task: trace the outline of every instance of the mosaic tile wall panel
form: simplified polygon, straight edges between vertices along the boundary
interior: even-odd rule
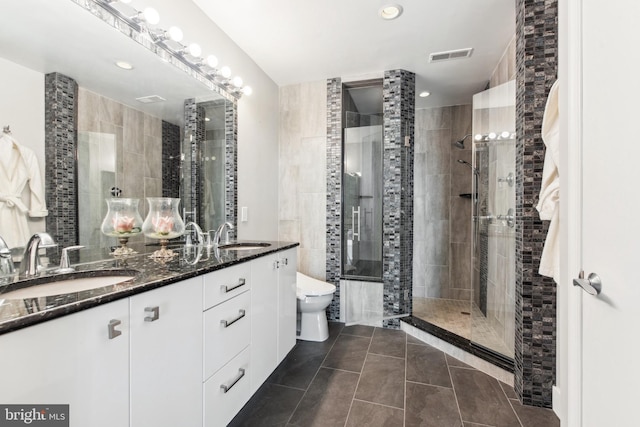
[[[516,4],[516,66],[517,70],[516,115],[517,119],[516,166],[516,305],[515,391],[525,405],[552,407],[552,386],[555,381],[556,345],[556,287],[551,279],[537,275],[538,268],[548,224],[540,221],[536,209],[543,168],[544,148],[540,133],[546,99],[557,74],[557,48],[558,42],[557,19],[557,0],[518,0]]]
[[[166,121],[162,121],[162,193],[163,197],[171,197],[176,198],[180,197],[180,170],[182,166],[180,141],[181,141],[180,127]]]
[[[384,177],[383,216],[383,298],[384,310],[387,315],[397,315],[411,312],[413,268],[413,182],[414,160],[415,74],[404,70],[385,71],[383,82],[383,112],[384,118],[383,173]],[[385,327],[399,328],[399,319],[393,319],[382,322]]]
[[[326,249],[327,253],[326,260],[326,281],[335,285],[336,289],[332,302],[327,310],[329,320],[340,321],[340,302],[341,244],[341,216],[342,158],[342,85],[340,77],[327,80],[327,144],[326,162],[327,172],[326,176],[327,182],[327,206]]]
[[[61,248],[78,244],[77,188],[76,183],[77,173],[76,166],[78,86],[74,80],[59,73],[45,74],[45,197],[49,214],[46,218],[46,228]]]

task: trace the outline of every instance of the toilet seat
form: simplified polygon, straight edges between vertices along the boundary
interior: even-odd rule
[[[336,289],[335,285],[300,274],[302,273],[297,273],[297,285],[296,294],[298,299],[303,300],[307,297],[322,296],[332,294]]]

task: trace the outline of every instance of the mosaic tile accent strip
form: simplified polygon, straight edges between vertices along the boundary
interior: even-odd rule
[[[326,235],[326,281],[335,285],[336,289],[333,299],[327,310],[329,321],[340,321],[340,290],[341,260],[341,217],[342,167],[342,84],[340,78],[327,79],[327,151],[326,156],[327,178],[327,204]]]
[[[176,198],[180,197],[180,173],[182,161],[181,156],[180,142],[181,140],[180,127],[162,120],[162,193],[163,197],[171,197]]]
[[[383,160],[384,189],[383,204],[383,287],[384,311],[386,315],[397,315],[411,312],[413,269],[413,209],[415,96],[415,74],[404,70],[393,70],[384,72],[383,87],[383,119],[384,127]],[[398,319],[390,319],[383,322],[384,327],[399,328],[400,324]]]
[[[182,163],[184,180],[181,192],[181,196],[183,207],[186,212],[184,220],[185,222],[190,220],[197,221],[193,213],[197,211],[198,202],[197,191],[198,185],[197,148],[198,135],[200,132],[200,141],[204,136],[203,120],[198,120],[198,107],[194,99],[187,99],[184,103],[184,124],[182,150],[184,155],[184,159]]]
[[[537,273],[548,225],[540,221],[535,207],[537,203],[543,169],[544,145],[541,139],[541,125],[547,97],[551,86],[556,79],[558,55],[557,0],[519,0],[516,4],[516,81],[517,85],[516,100],[517,133],[516,150],[516,335],[515,348],[515,391],[525,405],[552,407],[552,386],[555,382],[556,346],[556,287],[552,279],[541,276]]]
[[[226,171],[225,190],[226,195],[225,200],[225,215],[227,220],[237,226],[238,197],[237,186],[238,177],[237,176],[237,157],[238,153],[237,144],[237,135],[238,123],[237,104],[236,100],[231,101],[227,100],[225,104],[225,167]],[[229,235],[230,239],[236,239],[236,228],[229,231]]]
[[[46,228],[60,247],[64,247],[78,244],[78,213],[76,152],[77,148],[77,127],[78,85],[74,80],[60,73],[49,73],[45,77],[45,197],[49,214],[46,218]]]

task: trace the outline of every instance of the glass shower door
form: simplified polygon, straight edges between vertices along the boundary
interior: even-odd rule
[[[382,125],[345,128],[344,139],[343,201],[342,260],[342,273],[345,278],[371,279],[380,280],[382,275]]]
[[[473,223],[473,292],[471,336],[471,343],[512,359],[514,355],[515,317],[515,146],[515,82],[511,81],[475,95],[473,99],[474,164],[478,172],[474,192],[476,196]]]

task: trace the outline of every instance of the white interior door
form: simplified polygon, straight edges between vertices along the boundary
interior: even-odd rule
[[[640,425],[637,413],[638,397],[637,386],[640,382],[638,359],[640,352],[640,285],[638,278],[640,235],[639,209],[640,161],[640,79],[638,75],[640,56],[637,52],[640,39],[636,30],[636,20],[640,13],[640,3],[636,0],[620,0],[604,3],[599,0],[570,0],[572,16],[560,22],[569,22],[567,53],[564,57],[569,71],[560,75],[567,77],[568,135],[568,173],[563,177],[577,180],[563,189],[576,190],[575,197],[567,192],[568,214],[564,219],[566,255],[575,278],[581,268],[585,274],[597,273],[602,280],[602,293],[593,297],[567,281],[560,285],[569,287],[564,291],[568,302],[568,347],[565,368],[569,373],[566,398],[568,402],[562,425],[579,426],[619,426]]]

